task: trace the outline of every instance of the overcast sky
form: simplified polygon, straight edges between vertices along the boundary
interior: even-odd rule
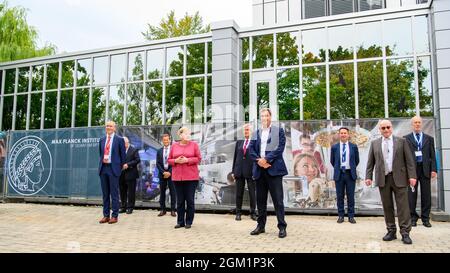
[[[252,25],[252,0],[9,0],[9,6],[24,6],[28,11],[28,23],[34,26],[39,30],[40,45],[50,42],[58,46],[58,53],[80,51],[135,43],[144,41],[141,32],[145,31],[147,23],[158,25],[161,19],[167,15],[171,10],[175,10],[176,17],[180,19],[187,11],[190,15],[198,11],[206,23],[224,20],[234,19],[240,27],[247,27]]]

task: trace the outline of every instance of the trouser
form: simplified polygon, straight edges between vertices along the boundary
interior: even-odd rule
[[[337,204],[339,217],[344,217],[345,213],[344,200],[345,195],[347,196],[347,200],[348,218],[354,218],[355,208],[355,180],[353,180],[350,170],[345,171],[341,171],[340,178],[336,183]]]
[[[170,178],[166,179],[162,178],[160,181],[160,207],[161,211],[165,211],[166,209],[166,190],[168,186],[169,188],[170,199],[171,205],[171,211],[175,211],[176,207],[176,194],[175,187],[171,179]]]
[[[431,202],[431,183],[430,178],[425,177],[423,170],[423,166],[422,163],[417,163],[416,171],[418,180],[415,187],[415,191],[413,193],[410,187],[408,187],[409,206],[411,215],[411,220],[416,222],[420,216],[417,213],[416,209],[418,193],[419,183],[420,185],[421,209],[421,216],[422,222],[426,222],[430,220]]]
[[[111,209],[112,208],[112,217],[118,218],[119,212],[119,177],[114,175],[110,164],[104,164],[102,170],[100,174],[102,193],[103,201],[103,213],[104,217],[110,217]],[[111,205],[112,202],[112,206]]]
[[[407,187],[400,187],[400,188],[395,185],[392,173],[385,177],[385,186],[379,188],[380,193],[383,206],[385,220],[388,231],[396,231],[395,214],[393,198],[393,193],[394,195],[397,208],[397,212],[400,230],[401,235],[410,233],[411,227],[411,221],[409,209],[408,198],[408,191]]]
[[[177,224],[182,225],[188,224],[186,225],[192,225],[194,219],[195,209],[195,202],[194,204],[195,196],[195,191],[199,181],[174,181],[177,197]]]
[[[242,178],[237,178],[236,183],[236,213],[241,213],[244,194],[245,188],[245,182],[247,181],[248,188],[250,200],[250,213],[252,214],[256,214],[256,194],[255,181],[251,178],[246,178],[240,177]]]
[[[132,179],[128,180],[121,176],[120,181],[120,192],[121,208],[124,209],[134,209],[135,205],[136,185],[136,179]]]
[[[256,192],[258,212],[259,216],[257,221],[260,228],[264,228],[266,224],[267,218],[267,207],[268,193],[270,192],[272,199],[277,218],[278,224],[278,229],[286,228],[287,224],[285,221],[285,213],[284,208],[283,197],[282,176],[270,176],[266,169],[261,169],[261,173],[260,177],[256,180]]]

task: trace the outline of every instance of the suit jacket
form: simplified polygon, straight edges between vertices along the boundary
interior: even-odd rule
[[[245,157],[244,155],[243,148],[245,141],[246,140],[239,140],[236,142],[232,168],[232,172],[233,172],[235,178],[252,178],[253,161],[252,160],[250,156],[250,142],[252,141],[249,141]]]
[[[129,146],[129,148],[126,154],[126,158],[124,164],[128,164],[128,169],[122,171],[122,175],[125,180],[135,180],[140,177],[138,171],[137,167],[140,162],[140,158],[138,150],[131,146]]]
[[[125,153],[126,149],[125,148],[125,143],[123,138],[115,134],[112,144],[111,151],[111,165],[114,176],[120,177],[122,171],[122,167],[125,161],[126,154]],[[100,175],[103,165],[103,161],[104,151],[106,143],[106,135],[100,139],[99,146],[99,158],[100,156],[98,171]]]
[[[408,144],[404,138],[393,136],[393,149],[394,149],[392,170],[395,184],[398,187],[408,187],[410,178],[416,178],[415,161],[412,155]],[[373,179],[374,169],[376,182],[379,187],[385,187],[385,167],[382,149],[382,137],[375,140],[371,143],[368,159],[366,173],[366,179]]]
[[[341,170],[341,155],[340,142],[332,146],[331,151],[331,158],[330,158],[332,166],[334,167],[334,179],[335,181],[339,181],[341,173],[340,168]],[[353,180],[357,180],[357,174],[356,169],[359,163],[359,153],[357,145],[354,144],[350,142],[348,142],[349,146],[348,149],[350,152],[350,156],[349,161],[350,169]]]
[[[164,147],[157,151],[157,166],[159,173],[159,179],[162,180],[163,178],[163,173],[167,171],[164,168],[164,160],[163,156],[164,152]],[[170,172],[172,175],[172,166],[169,164],[167,172]]]
[[[436,161],[435,149],[434,138],[424,133],[423,132],[422,147],[422,156],[423,168],[423,172],[426,178],[431,178],[431,172],[437,172]],[[413,155],[413,158],[416,158],[415,153],[418,149],[418,145],[415,139],[414,133],[407,134],[405,137],[409,145]]]
[[[276,126],[271,126],[269,136],[265,153],[265,158],[271,166],[268,170],[268,174],[272,176],[283,176],[288,174],[288,172],[283,158],[283,154],[285,147],[286,137],[283,129]],[[250,150],[250,156],[253,162],[253,169],[252,173],[255,180],[260,177],[260,173],[262,168],[257,165],[257,159],[260,158],[261,142],[261,131],[259,128],[254,134],[250,143],[249,152]]]

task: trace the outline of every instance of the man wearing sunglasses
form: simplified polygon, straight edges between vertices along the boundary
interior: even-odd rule
[[[376,184],[379,188],[382,202],[385,220],[388,232],[383,238],[384,241],[391,241],[397,239],[396,232],[395,213],[392,193],[394,193],[400,230],[404,244],[413,244],[409,235],[411,228],[411,218],[409,209],[408,194],[408,186],[414,187],[416,184],[416,172],[415,167],[416,163],[413,157],[408,144],[404,138],[393,136],[393,128],[392,123],[388,120],[384,120],[380,122],[379,127],[382,137],[373,141],[370,148],[366,172],[366,185],[369,186],[373,183],[372,179],[375,171]]]

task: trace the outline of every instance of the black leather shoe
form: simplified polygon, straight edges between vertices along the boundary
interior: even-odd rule
[[[124,208],[123,208],[119,210],[119,213],[125,213],[127,210]]]
[[[409,238],[409,234],[403,234],[402,237],[402,242],[405,244],[412,244],[412,241],[410,237]]]
[[[235,220],[237,221],[241,221],[241,214],[236,214]]]
[[[256,227],[256,229],[251,232],[250,235],[258,235],[262,233],[265,233],[265,229],[264,228]]]
[[[287,235],[286,229],[284,228],[282,229],[280,229],[278,237],[281,238],[285,238]]]
[[[177,224],[177,225],[173,228],[178,229],[186,226],[184,225]]]
[[[344,217],[339,217],[337,221],[338,224],[339,222],[339,224],[344,222]]]
[[[350,219],[349,217],[349,222],[353,224],[356,224],[356,220],[352,217]]]
[[[397,239],[396,232],[397,231],[390,231],[383,237],[383,241],[391,241]]]
[[[432,226],[429,221],[424,221],[423,224],[425,227],[429,228],[433,227]]]
[[[417,221],[411,221],[411,225],[412,227],[416,227],[417,225]]]
[[[251,219],[255,221],[257,221],[257,216],[255,214],[251,214]]]
[[[192,226],[188,224],[184,227],[187,229],[190,229],[191,227]]]

